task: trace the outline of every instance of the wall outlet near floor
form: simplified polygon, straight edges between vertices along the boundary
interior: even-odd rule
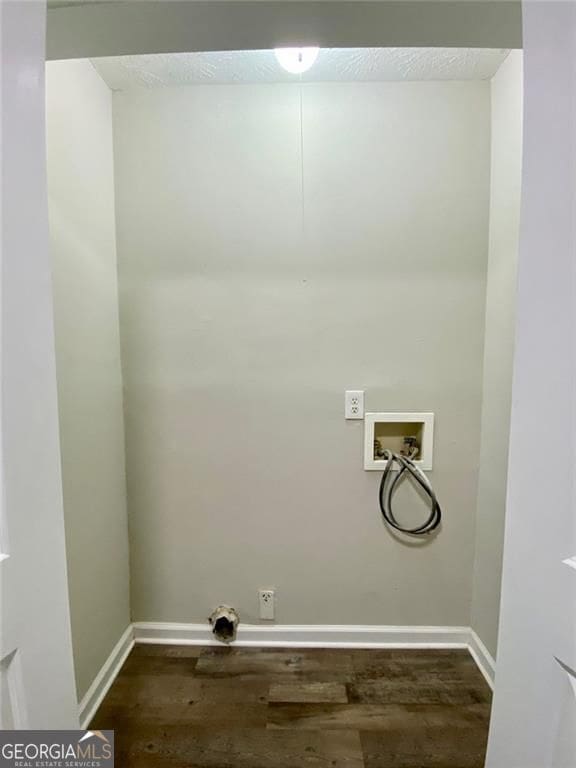
[[[259,601],[259,619],[272,620],[275,618],[275,594],[274,590],[268,589],[262,589],[258,591]]]

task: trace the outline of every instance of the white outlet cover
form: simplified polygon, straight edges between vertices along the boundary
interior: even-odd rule
[[[364,419],[364,390],[349,390],[345,392],[345,419]]]
[[[275,591],[270,589],[261,589],[258,594],[259,600],[259,618],[265,620],[273,620],[275,617]]]

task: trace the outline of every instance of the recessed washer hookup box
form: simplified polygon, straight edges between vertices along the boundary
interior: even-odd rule
[[[414,463],[422,470],[431,470],[433,463],[433,447],[434,413],[429,412],[421,413],[403,413],[382,412],[378,413],[366,413],[364,420],[365,431],[364,452],[364,469],[382,471],[387,462],[381,455],[382,451],[386,449],[398,453],[403,449],[406,439],[412,439],[417,447]]]

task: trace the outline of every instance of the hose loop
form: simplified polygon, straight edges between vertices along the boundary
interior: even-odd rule
[[[393,453],[389,450],[384,450],[383,455],[387,462],[382,475],[379,492],[379,502],[381,511],[386,523],[396,530],[402,533],[416,536],[430,534],[440,525],[442,513],[440,506],[434,491],[427,477],[413,461],[414,452],[409,456]],[[416,483],[430,500],[430,509],[428,518],[423,524],[412,528],[408,528],[400,524],[393,513],[392,504],[392,498],[402,479],[407,476],[412,481]],[[393,470],[395,462],[399,468],[394,477]]]

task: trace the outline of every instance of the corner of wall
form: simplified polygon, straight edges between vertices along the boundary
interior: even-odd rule
[[[82,700],[131,620],[130,613],[124,431],[120,355],[112,132],[112,93],[88,60],[49,62],[46,67],[47,92],[46,107],[47,129],[48,186],[55,325],[57,374],[66,539],[73,644],[78,697]],[[97,199],[98,205],[86,204]]]
[[[506,498],[507,464],[511,398],[515,318],[516,272],[519,233],[522,147],[522,51],[512,51],[491,81],[491,178],[488,269],[487,277],[482,396],[480,464],[478,482],[475,547],[471,610],[471,627],[491,655],[496,657],[499,613]]]

